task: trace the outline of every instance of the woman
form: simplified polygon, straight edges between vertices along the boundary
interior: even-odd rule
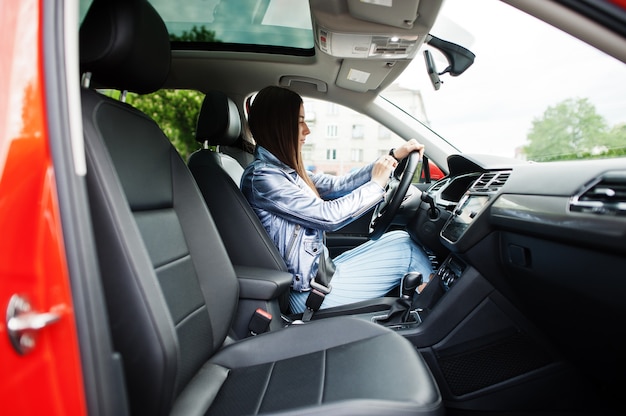
[[[317,275],[318,279],[332,276],[331,290],[323,299],[321,309],[381,297],[400,284],[402,277],[409,271],[421,272],[426,282],[432,270],[430,260],[403,230],[386,233],[377,240],[367,242],[330,260],[324,242],[324,232],[337,230],[354,220],[382,201],[389,178],[397,162],[415,150],[423,154],[424,146],[413,139],[367,166],[340,177],[324,174],[315,174],[305,171],[301,150],[310,131],[305,121],[302,98],[295,92],[282,87],[270,86],[263,89],[257,94],[249,111],[249,128],[257,144],[254,162],[245,169],[241,182],[241,189],[286,262],[288,269],[293,275],[289,304],[292,313],[304,312],[312,281]]]

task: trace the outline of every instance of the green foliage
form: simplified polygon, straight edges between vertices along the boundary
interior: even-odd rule
[[[531,130],[527,137],[529,144],[523,148],[528,160],[541,161],[583,159],[613,157],[626,154],[626,125],[616,126],[610,129],[603,117],[596,113],[595,107],[586,98],[574,99],[569,98],[563,101],[545,111],[542,118],[533,120]]]
[[[182,156],[186,160],[192,152],[200,148],[200,144],[195,139],[195,130],[198,116],[205,94],[191,90],[175,90],[163,89],[151,94],[141,95],[128,93],[126,102],[145,113],[154,119]]]
[[[203,25],[199,28],[194,25],[190,31],[183,31],[181,35],[171,34],[169,35],[170,41],[198,42],[220,42],[220,40],[216,39],[214,31],[209,30]]]
[[[183,158],[187,160],[190,154],[201,147],[195,139],[195,130],[198,116],[205,94],[191,90],[174,90],[164,89],[151,94],[139,95],[131,92],[127,94],[126,102],[153,118],[171,141]],[[197,42],[220,42],[215,36],[215,32],[208,30],[204,25],[200,27],[195,26],[189,31],[183,31],[181,35],[170,34],[170,41]],[[119,97],[119,91],[105,91],[104,93],[115,98]]]

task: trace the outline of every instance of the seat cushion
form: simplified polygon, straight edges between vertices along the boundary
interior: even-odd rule
[[[440,393],[428,368],[419,354],[409,341],[392,331],[367,321],[352,317],[340,317],[288,327],[281,330],[246,339],[227,346],[214,356],[180,396],[174,410],[187,414],[233,415],[240,414],[269,414],[279,412],[283,414],[385,414],[407,414],[434,415],[443,414]]]

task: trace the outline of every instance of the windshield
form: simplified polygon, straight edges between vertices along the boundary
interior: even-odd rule
[[[398,80],[398,85],[421,91],[424,111],[420,120],[463,152],[480,153],[538,161],[608,157],[626,155],[626,66],[621,62],[570,36],[502,2],[482,0],[479,13],[473,2],[462,0],[447,0],[431,34],[466,47],[476,55],[474,64],[459,76],[442,75],[440,90],[435,90],[427,73],[422,50]],[[427,45],[432,52],[438,72],[442,72],[448,65],[442,53]],[[392,95],[384,91],[383,96],[393,101]]]

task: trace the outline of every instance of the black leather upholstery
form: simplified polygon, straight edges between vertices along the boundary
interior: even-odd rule
[[[206,149],[200,149],[189,156],[188,165],[204,197],[206,203],[214,219],[232,262],[237,265],[266,268],[287,272],[285,262],[240,190],[223,167],[219,153]],[[240,121],[238,112],[233,102],[224,94],[218,91],[210,91],[205,97],[197,125],[196,138],[200,141],[207,141],[211,144],[224,144],[232,141],[234,131],[240,129],[231,127]]]
[[[242,146],[244,140],[242,136],[242,121],[236,105],[227,95],[220,91],[213,90],[206,93],[199,114],[196,127],[196,140],[201,143],[203,147],[194,157],[212,158],[220,164],[239,187],[244,168],[254,160],[253,154],[245,150]],[[216,150],[211,150],[208,146],[214,146]]]
[[[142,94],[152,92],[162,86],[169,72],[171,59],[169,47],[169,37],[164,22],[159,18],[155,20],[156,11],[152,8],[147,8],[137,1],[111,0],[112,3],[117,3],[116,7],[110,7],[104,2],[95,0],[85,17],[80,32],[80,68],[82,73],[92,72],[92,84],[103,88],[127,85],[126,90]]]
[[[409,342],[398,334],[372,323],[354,318],[335,318],[282,329],[232,343],[225,343],[238,300],[238,285],[234,270],[213,220],[187,167],[155,122],[134,108],[101,95],[93,90],[82,90],[84,132],[88,169],[87,182],[95,237],[114,346],[122,358],[131,413],[144,415],[265,414],[280,412],[284,414],[442,414],[441,397],[425,362]],[[143,20],[160,20],[152,8],[141,0],[130,8],[118,1],[96,0],[99,13],[114,16],[113,31],[127,31],[124,25],[135,20],[128,14],[140,13]],[[84,26],[81,30],[81,51],[90,51],[101,42],[100,33]],[[135,80],[131,75],[128,80],[107,78],[108,87],[133,90]],[[94,74],[111,67],[105,60],[89,67]],[[149,35],[125,39],[134,42],[143,42]],[[150,65],[135,69],[141,73],[151,71]],[[155,28],[148,21],[143,27]]]
[[[206,93],[198,118],[196,128],[196,140],[202,143],[206,143],[213,146],[229,146],[235,143],[241,133],[241,120],[235,103],[226,96],[223,92],[217,91],[210,91]]]

